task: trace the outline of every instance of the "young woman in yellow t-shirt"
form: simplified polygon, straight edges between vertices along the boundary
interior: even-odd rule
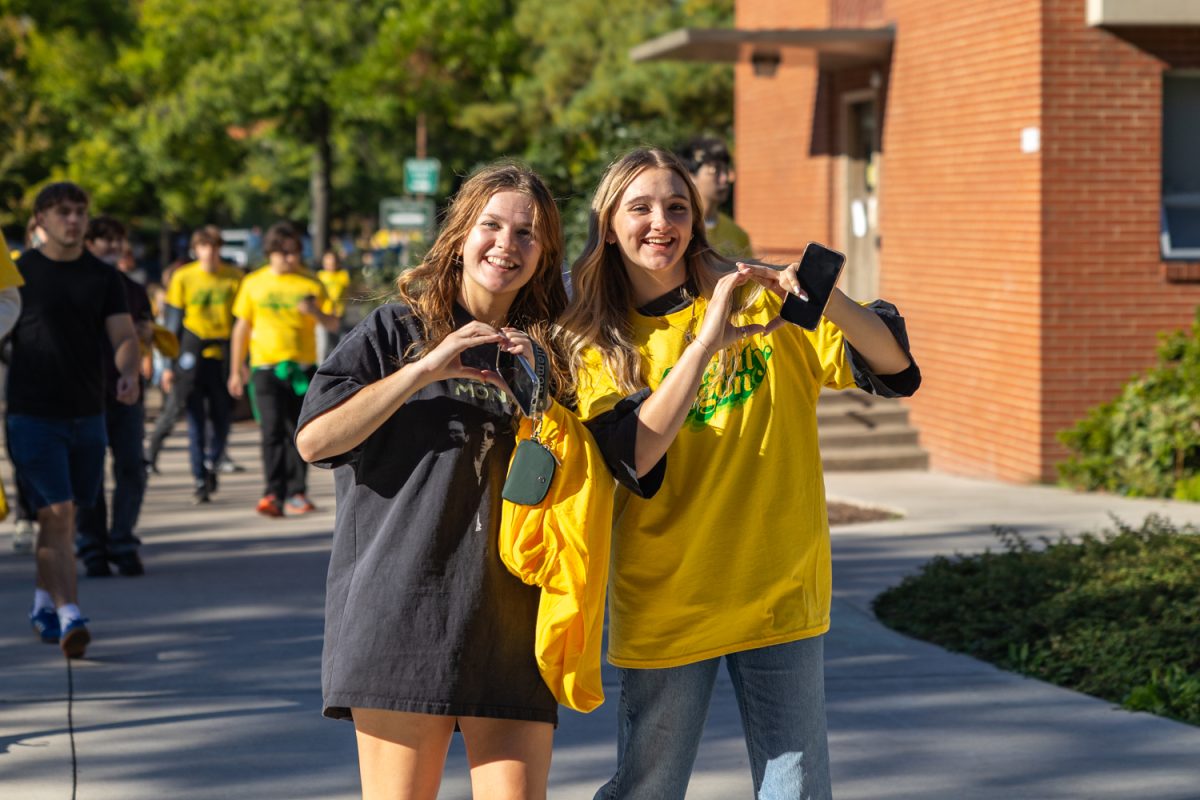
[[[815,410],[819,390],[857,385],[886,394],[911,394],[919,380],[898,313],[887,303],[864,309],[836,290],[816,331],[809,332],[779,319],[784,296],[801,292],[796,264],[778,268],[727,262],[708,246],[698,192],[683,165],[668,151],[640,148],[611,164],[594,195],[587,244],[571,270],[575,294],[562,320],[565,347],[577,383],[578,407],[622,487],[614,533],[610,593],[609,659],[621,672],[617,771],[596,797],[684,798],[720,661],[725,658],[742,714],[757,798],[830,797],[823,697],[822,636],[829,623],[830,559]]]

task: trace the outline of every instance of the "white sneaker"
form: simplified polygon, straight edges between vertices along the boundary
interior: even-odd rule
[[[12,545],[14,552],[21,553],[28,553],[32,552],[36,535],[36,529],[33,521],[21,519],[17,521],[12,541]]]

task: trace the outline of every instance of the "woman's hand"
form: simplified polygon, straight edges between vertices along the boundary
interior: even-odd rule
[[[524,356],[528,362],[532,365],[535,359],[532,339],[525,333],[515,328],[505,327],[500,330],[508,338],[508,344],[500,346],[502,350],[511,354]]]
[[[724,275],[717,283],[712,297],[709,301],[696,341],[704,347],[710,357],[722,349],[747,336],[770,333],[781,320],[775,320],[769,325],[753,324],[734,327],[730,320],[732,311],[734,291],[740,286],[752,279],[751,274],[740,271]]]
[[[505,389],[503,382],[496,371],[464,366],[460,356],[465,350],[482,345],[495,344],[505,349],[512,344],[507,335],[482,322],[473,321],[447,335],[439,345],[416,362],[430,383],[448,379],[465,379],[486,382]]]
[[[783,298],[790,293],[805,300],[809,299],[799,283],[798,272],[801,262],[793,262],[785,267],[775,267],[766,265],[737,262],[736,266],[739,274],[744,274]]]

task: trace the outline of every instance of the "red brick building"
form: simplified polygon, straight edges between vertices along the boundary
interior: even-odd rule
[[[1020,481],[1051,479],[1064,450],[1055,437],[1097,403],[1113,398],[1127,378],[1153,363],[1157,332],[1189,325],[1200,302],[1200,0],[737,0],[735,31],[676,31],[637,48],[634,58],[685,58],[735,62],[736,215],[762,257],[792,258],[811,240],[826,241],[851,256],[842,287],[859,300],[881,295],[895,302],[906,316],[926,381],[909,406],[934,469]]]

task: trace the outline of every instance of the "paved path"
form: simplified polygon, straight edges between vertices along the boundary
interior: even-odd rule
[[[163,475],[153,478],[142,523],[146,577],[81,580],[82,606],[93,620],[90,656],[68,670],[56,648],[37,644],[25,623],[33,560],[10,553],[7,522],[0,537],[0,635],[0,799],[55,800],[72,798],[72,721],[79,800],[189,798],[355,798],[357,777],[352,727],[320,718],[319,679],[323,585],[332,519],[332,484],[327,473],[312,470],[312,496],[324,512],[305,517],[266,521],[250,512],[260,488],[256,472],[226,477],[213,506],[193,508],[181,430],[163,453]],[[990,525],[1000,523],[1047,535],[1103,526],[1110,510],[1135,523],[1151,510],[1200,523],[1200,506],[1083,496],[1037,487],[1013,487],[923,473],[831,474],[830,495],[903,510],[905,519],[840,528],[834,534],[835,586],[834,628],[827,643],[827,684],[835,789],[838,800],[1033,800],[1067,798],[1186,800],[1200,798],[1200,729],[1115,709],[1108,703],[1022,678],[893,633],[873,621],[869,599],[934,554],[978,550],[993,543]],[[552,771],[551,798],[586,799],[613,770],[615,684],[607,674],[610,702],[589,716],[563,712]],[[704,800],[751,797],[746,758],[727,677],[722,676],[688,798]],[[441,798],[469,797],[461,743],[455,740]],[[254,427],[237,427],[232,452],[243,465],[257,464]]]

